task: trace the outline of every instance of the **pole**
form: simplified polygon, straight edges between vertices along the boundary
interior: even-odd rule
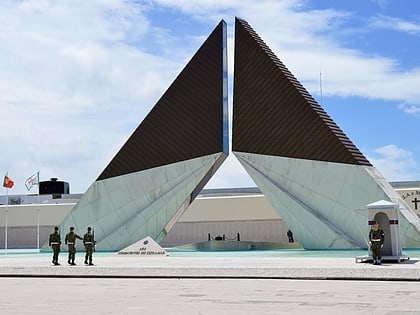
[[[94,229],[92,228],[93,243],[93,251],[96,252],[96,242],[94,234]]]
[[[39,172],[38,174],[38,192],[37,209],[37,248],[39,251],[40,235],[40,222],[39,217],[40,207],[40,203],[39,186]]]
[[[37,215],[37,249],[39,250],[40,235],[39,218],[39,206],[38,204]]]
[[[320,70],[320,81],[319,79],[320,83],[320,91],[321,103],[321,107],[323,104],[323,98],[322,83],[322,79],[321,68]]]
[[[7,255],[8,239],[8,188],[4,188],[6,189],[6,210],[5,227],[5,252]]]

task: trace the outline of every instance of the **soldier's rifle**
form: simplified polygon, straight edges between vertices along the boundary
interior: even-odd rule
[[[93,252],[96,252],[96,242],[94,234],[94,229],[92,228],[93,243]]]

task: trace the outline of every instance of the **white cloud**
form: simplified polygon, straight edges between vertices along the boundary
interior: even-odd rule
[[[415,160],[412,152],[403,149],[396,146],[396,145],[391,144],[379,148],[374,151],[374,156],[366,158],[380,171],[387,181],[391,181],[416,180],[420,177],[419,166]]]
[[[0,20],[8,22],[0,25],[0,69],[0,103],[2,111],[2,126],[7,132],[0,133],[0,142],[7,152],[0,157],[1,170],[8,171],[16,184],[14,191],[23,191],[25,178],[39,169],[42,181],[52,177],[70,181],[76,192],[83,192],[98,175],[130,134],[147,113],[183,66],[185,54],[177,54],[177,48],[172,48],[173,59],[148,53],[145,48],[149,44],[139,45],[143,37],[150,40],[149,24],[139,7],[128,2],[115,0],[104,3],[96,1],[64,2],[49,1],[1,2],[0,7]],[[136,35],[137,45],[129,44],[134,31]],[[161,37],[154,42],[158,48]]]
[[[263,1],[238,1],[192,0],[185,1],[155,0],[157,4],[176,8],[185,13],[194,16],[198,20],[206,19],[215,23],[223,17],[233,30],[233,15],[245,18],[268,45],[310,92],[316,95],[320,93],[319,82],[319,73],[322,72],[323,86],[323,92],[325,96],[354,96],[403,102],[409,104],[420,105],[420,90],[416,87],[420,79],[420,67],[402,71],[398,60],[389,57],[377,55],[371,55],[366,52],[345,47],[336,36],[348,32],[363,32],[366,36],[372,27],[384,27],[401,30],[414,34],[420,26],[416,23],[390,17],[376,17],[375,22],[368,20],[356,30],[352,22],[355,17],[351,12],[340,11],[331,9],[321,10],[311,10],[309,1],[300,1],[296,0],[282,1],[267,0]],[[383,1],[379,1],[378,5],[383,6],[387,3]]]
[[[233,27],[234,15],[246,19],[276,54],[303,83],[307,89],[315,94],[319,92],[319,73],[322,69],[324,95],[358,96],[400,101],[402,110],[412,114],[416,113],[420,104],[420,91],[417,87],[420,79],[420,67],[401,72],[397,61],[383,56],[371,56],[361,51],[344,47],[335,36],[347,30],[352,15],[347,12],[332,10],[311,10],[309,1],[289,0],[285,1],[269,0],[252,1],[180,0],[133,1],[117,0],[63,1],[39,0],[13,1],[0,1],[0,102],[2,117],[2,130],[8,131],[0,133],[0,142],[5,152],[0,158],[1,171],[8,171],[16,184],[15,192],[25,192],[23,181],[37,170],[41,170],[41,181],[53,177],[69,181],[73,192],[83,192],[99,174],[191,57],[208,34],[192,29],[180,33],[166,26],[167,21],[150,19],[149,10],[162,10],[162,6],[172,13],[183,12],[183,22],[210,30],[223,18],[228,24],[229,72],[233,72]],[[254,185],[235,158],[230,157],[208,185],[212,187],[247,186]]]
[[[263,18],[255,20],[252,24],[254,28],[279,58],[314,96],[320,93],[320,71],[322,72],[323,94],[327,96],[339,96],[343,97],[352,96],[403,102],[420,106],[420,89],[416,88],[420,79],[420,66],[407,70],[402,70],[398,60],[386,56],[374,55],[352,48],[345,47],[336,37],[337,33],[344,32],[347,27],[354,27],[346,24],[349,14],[334,10],[300,12],[291,10],[278,17],[270,27],[265,27],[267,20]]]
[[[369,0],[372,2],[376,4],[381,8],[386,8],[387,6],[390,2],[390,0]]]
[[[420,105],[418,106],[417,106],[410,104],[406,104],[404,103],[399,105],[399,109],[400,109],[406,113],[412,115],[420,115]]]
[[[316,95],[320,93],[319,76],[321,70],[323,82],[323,92],[325,96],[356,96],[369,98],[403,102],[409,104],[420,105],[420,90],[416,87],[420,79],[420,67],[402,71],[398,60],[386,56],[372,55],[360,50],[345,47],[337,35],[349,32],[353,33],[362,32],[366,37],[374,24],[369,18],[365,22],[365,28],[361,24],[357,30],[352,23],[356,17],[350,12],[329,9],[323,10],[312,10],[309,1],[300,1],[296,0],[282,1],[269,0],[261,1],[238,1],[192,0],[184,1],[156,0],[155,3],[176,9],[193,16],[201,22],[204,18],[210,23],[215,23],[224,18],[233,30],[233,15],[245,18],[279,58],[304,85],[310,92]],[[401,25],[412,25],[416,24],[389,17],[382,17],[381,21]],[[233,37],[228,45],[233,46]],[[377,4],[383,6],[384,1]],[[377,24],[381,20],[376,18]]]
[[[418,21],[414,22],[405,20],[398,18],[387,16],[380,15],[372,19],[370,26],[374,28],[379,28],[392,30],[396,31],[415,35],[420,33],[420,25]]]
[[[228,157],[216,173],[211,179],[206,186],[206,188],[218,188],[241,187],[256,187],[256,185],[246,172],[240,163],[232,153]]]

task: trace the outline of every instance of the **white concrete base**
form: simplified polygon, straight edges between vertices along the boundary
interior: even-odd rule
[[[405,255],[400,255],[398,256],[382,256],[381,261],[396,261],[399,263],[403,261],[408,260],[411,258]],[[355,262],[358,263],[366,262],[374,260],[373,259],[373,257],[368,255],[366,256],[359,256],[355,257]]]
[[[169,256],[165,249],[164,249],[149,236],[129,246],[118,252],[118,255],[126,255],[131,256],[133,255],[142,257],[165,256]]]

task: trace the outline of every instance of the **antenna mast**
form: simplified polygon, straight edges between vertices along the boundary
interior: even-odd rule
[[[323,103],[323,98],[322,83],[322,77],[321,70],[320,68],[320,72],[319,74],[320,78],[319,79],[320,89],[321,105],[322,107]]]

